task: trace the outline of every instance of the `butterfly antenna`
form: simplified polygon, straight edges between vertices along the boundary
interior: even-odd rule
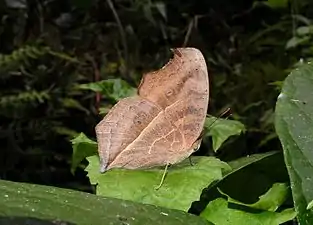
[[[227,119],[232,115],[231,112],[231,108],[226,108],[228,109],[224,110],[224,112],[223,112],[217,117],[215,119],[210,125],[208,128],[211,128],[216,121],[221,118],[225,116],[226,115],[227,115],[226,118]],[[204,131],[202,131],[201,135],[203,136]],[[208,118],[208,115],[207,116]]]

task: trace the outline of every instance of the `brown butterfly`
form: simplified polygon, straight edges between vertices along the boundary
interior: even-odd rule
[[[173,50],[175,56],[164,67],[159,70],[146,74],[143,78],[138,88],[138,95],[120,100],[109,112],[96,127],[96,132],[101,166],[100,171],[103,172],[113,168],[125,168],[130,169],[145,168],[173,164],[177,163],[190,156],[193,152],[199,148],[201,140],[199,137],[202,131],[207,111],[209,96],[209,85],[207,69],[204,57],[198,49],[192,48],[179,48]]]

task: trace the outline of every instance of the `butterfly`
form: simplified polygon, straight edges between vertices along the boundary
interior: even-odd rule
[[[209,81],[206,63],[202,54],[198,49],[192,48],[178,48],[173,50],[174,56],[167,64],[157,71],[151,72],[144,75],[138,88],[137,95],[125,98],[116,103],[107,114],[97,125],[95,129],[97,138],[100,161],[100,172],[104,172],[113,168],[124,168],[129,169],[148,168],[159,166],[175,164],[190,156],[193,152],[199,148],[201,141],[201,134],[205,121],[209,99]]]

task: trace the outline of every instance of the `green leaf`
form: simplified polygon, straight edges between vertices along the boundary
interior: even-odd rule
[[[231,136],[235,135],[239,135],[240,133],[245,131],[245,127],[241,122],[227,119],[218,119],[215,117],[209,116],[211,117],[206,118],[204,127],[207,131],[205,135],[206,136],[212,136],[213,146],[213,150],[216,152],[225,141]]]
[[[252,208],[269,211],[275,212],[287,199],[289,193],[288,189],[290,188],[285,184],[283,183],[275,183],[264,195],[260,196],[258,201],[252,204],[249,204],[243,203],[232,198],[228,195],[220,191],[223,195],[227,196],[228,200],[228,202],[246,206]]]
[[[274,154],[268,154],[267,157],[260,158],[256,161],[234,172],[226,177],[218,184],[218,188],[233,198],[239,201],[243,202],[247,204],[251,204],[255,202],[259,199],[259,196],[264,194],[267,190],[271,188],[274,183],[289,183],[288,174],[283,160],[283,156],[282,152]],[[232,162],[229,163],[232,165]]]
[[[143,225],[148,224],[161,225],[165,224],[170,225],[179,225],[188,224],[204,225],[208,223],[199,217],[177,210],[172,210],[164,208],[115,199],[101,197],[91,194],[65,189],[31,184],[17,183],[8,181],[0,180],[0,191],[1,195],[0,202],[0,224],[52,224],[101,225],[105,224],[120,225],[132,224],[133,225]]]
[[[66,61],[68,61],[74,63],[79,63],[79,60],[77,58],[73,57],[72,57],[62,52],[56,52],[51,50],[47,51],[50,52],[48,53],[54,56],[62,59]]]
[[[266,153],[249,155],[245,157],[242,157],[238,159],[228,162],[229,166],[231,166],[232,170],[226,175],[228,176],[250,165],[261,161],[265,159],[269,158],[278,154],[280,154],[280,153],[276,151],[272,151]]]
[[[253,8],[254,7],[255,7],[259,5],[266,5],[274,9],[285,8],[288,6],[288,1],[290,0],[268,0],[266,1],[258,1],[254,2]]]
[[[158,11],[166,21],[167,19],[167,17],[166,6],[164,2],[158,2],[154,3],[155,6]]]
[[[78,133],[74,130],[70,129],[66,127],[60,126],[54,126],[52,129],[57,133],[61,135],[64,135],[70,137],[68,138],[72,138],[78,135]]]
[[[247,210],[242,209],[234,204],[229,204],[224,198],[219,198],[209,203],[205,210],[202,212],[200,216],[217,225],[254,225],[258,224],[263,225],[278,225],[293,219],[296,215],[293,209],[287,209],[280,212],[261,211],[251,212]]]
[[[283,156],[281,152],[269,152],[267,153],[250,155],[250,156],[240,158],[236,160],[229,162],[228,163],[232,170],[226,172],[221,180],[214,182],[207,188],[205,190],[201,196],[201,200],[193,205],[192,212],[199,213],[204,210],[204,209],[209,202],[220,197],[224,197],[221,193],[221,191],[236,200],[248,204],[253,204],[259,200],[259,196],[264,194],[268,190],[269,190],[274,183],[288,183],[289,181],[288,174],[283,160]],[[290,191],[288,196],[290,198]],[[272,207],[276,206],[274,203]],[[275,170],[271,169],[275,167]]]
[[[311,25],[309,26],[304,26],[298,27],[296,31],[297,35],[302,36],[309,35],[313,33],[313,26]]]
[[[188,160],[182,162],[169,168],[163,184],[160,189],[156,190],[155,189],[158,185],[164,172],[164,168],[157,168],[145,170],[137,170],[115,169],[110,170],[103,174],[99,174],[99,160],[97,156],[87,157],[90,165],[85,169],[88,171],[88,175],[92,184],[97,184],[97,195],[112,197],[116,198],[161,206],[169,208],[178,209],[186,211],[190,208],[192,202],[198,200],[203,189],[208,186],[211,182],[222,178],[222,170],[230,169],[227,164],[213,157],[192,157],[193,167]]]
[[[313,66],[310,64],[304,64],[293,71],[286,79],[282,91],[278,98],[276,106],[276,115],[275,124],[278,135],[283,147],[285,160],[290,178],[292,191],[296,210],[298,213],[299,224],[313,224],[313,211],[308,209],[313,199],[313,153],[312,149],[313,143],[313,75]]]
[[[72,144],[73,151],[72,155],[71,172],[74,173],[79,164],[87,157],[92,156],[97,154],[97,142],[94,141],[88,138],[84,133],[80,133],[78,136],[71,140]]]
[[[310,210],[313,206],[313,199],[307,206],[307,210]]]
[[[267,5],[272,8],[286,8],[288,5],[288,1],[290,0],[268,0],[264,3]]]
[[[109,112],[112,107],[112,105],[106,105],[106,107],[100,107],[99,110],[99,114],[101,115],[105,115]]]
[[[95,92],[100,92],[104,97],[108,98],[113,101],[116,102],[123,98],[136,94],[136,88],[134,88],[128,84],[128,83],[123,80],[119,79],[107,79],[109,80],[104,80],[102,81],[85,84],[79,85],[79,89],[91,90]]]
[[[311,38],[307,36],[301,37],[294,36],[293,38],[292,36],[291,40],[290,38],[286,44],[286,48],[285,46],[286,49],[294,48],[298,46],[308,42],[310,39]]]
[[[63,98],[61,101],[63,106],[69,108],[77,109],[82,111],[86,113],[86,114],[90,114],[88,110],[80,104],[77,100],[70,98]]]
[[[90,6],[91,8],[94,2],[93,0],[70,0],[71,4],[72,4],[77,7],[77,8],[86,10],[90,8]]]

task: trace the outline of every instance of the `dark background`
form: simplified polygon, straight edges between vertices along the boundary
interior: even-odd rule
[[[121,78],[133,86],[137,86],[143,73],[159,68],[171,57],[170,48],[187,46],[198,47],[205,56],[208,64],[210,77],[210,95],[209,114],[217,116],[229,106],[232,110],[232,118],[243,122],[248,130],[240,136],[231,138],[216,155],[225,161],[251,154],[281,149],[273,124],[273,112],[282,81],[299,60],[309,60],[313,51],[312,33],[313,2],[308,0],[270,1],[271,4],[249,0],[165,1],[137,0],[100,1],[92,0],[0,0],[0,100],[0,178],[9,180],[50,185],[88,191],[92,191],[84,170],[84,163],[73,175],[70,171],[72,150],[70,141],[78,132],[83,132],[90,137],[95,137],[94,127],[101,118],[98,113],[99,107],[114,104],[104,97],[99,99],[94,92],[78,89],[76,85],[111,78]],[[198,154],[212,154],[210,140],[206,140]]]

